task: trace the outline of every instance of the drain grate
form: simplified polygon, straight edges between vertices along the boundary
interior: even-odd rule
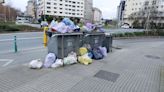
[[[149,55],[145,55],[145,57],[152,59],[160,59],[160,57],[159,56]]]
[[[109,81],[114,82],[117,80],[120,75],[121,74],[117,74],[115,73],[109,72],[102,70],[101,70],[97,73],[96,73],[94,77],[95,77]]]

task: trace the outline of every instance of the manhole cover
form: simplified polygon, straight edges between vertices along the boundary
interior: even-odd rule
[[[160,57],[152,55],[145,55],[145,57],[153,59],[160,59]]]
[[[120,75],[121,74],[118,74],[110,72],[104,71],[105,70],[101,70],[93,77],[95,77],[109,81],[114,82],[117,80]]]

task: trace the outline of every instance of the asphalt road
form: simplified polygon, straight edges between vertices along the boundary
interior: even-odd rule
[[[17,38],[17,42],[18,50],[20,51],[30,49],[39,48],[43,47],[43,33],[41,32],[29,32],[25,33],[14,33],[4,34],[0,34],[0,53],[13,52],[14,52],[14,36],[18,37]]]
[[[18,50],[20,51],[28,49],[40,48],[43,47],[43,32],[26,32],[24,33],[14,33],[4,34],[0,34],[0,53],[13,52],[14,50],[14,36],[18,37],[17,38],[17,42]],[[122,33],[129,32],[144,31],[141,29],[142,30],[134,29],[110,29],[106,30],[106,32],[115,33]],[[33,25],[37,26],[39,25],[35,24]],[[28,24],[31,25],[33,24]]]

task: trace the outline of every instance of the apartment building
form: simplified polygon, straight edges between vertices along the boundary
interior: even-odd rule
[[[80,18],[84,18],[84,0],[38,0],[38,16],[45,15],[59,16],[66,17],[73,17]]]
[[[84,18],[85,22],[93,22],[93,10],[92,12],[93,6],[93,0],[85,0],[85,6],[84,10],[85,8],[84,14]]]
[[[122,25],[125,24],[129,24],[131,27],[133,23],[135,20],[138,20],[140,23],[148,20],[152,21],[156,23],[164,23],[164,0],[125,0],[125,6],[121,7],[124,8],[124,9],[118,11],[119,13],[117,14],[120,14],[121,11],[121,17],[118,18],[122,19],[121,18],[123,19],[118,21],[120,22],[121,20]]]
[[[117,16],[118,26],[121,26],[123,21],[123,15],[125,8],[125,0],[121,0],[121,1],[118,7],[117,8]]]
[[[98,24],[101,23],[102,17],[102,11],[99,9],[94,7],[93,10],[93,22]]]
[[[26,10],[25,14],[28,16],[35,17],[34,8],[35,7],[34,4],[34,0],[29,0],[27,3]]]

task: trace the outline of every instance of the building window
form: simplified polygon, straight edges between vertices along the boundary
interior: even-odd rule
[[[164,6],[162,4],[161,8],[163,8]]]
[[[57,11],[54,11],[54,13],[57,13]]]
[[[48,2],[46,3],[49,5],[52,3]]]
[[[72,5],[72,7],[75,7],[75,5]]]
[[[152,5],[155,5],[156,3],[156,1],[152,1]]]
[[[54,7],[54,9],[57,9],[57,7]]]
[[[52,7],[47,7],[47,9],[50,9]]]
[[[72,3],[74,4],[77,3],[73,1]]]
[[[59,13],[62,14],[62,12]]]
[[[75,15],[75,13],[72,13],[72,15]]]
[[[68,4],[65,4],[65,6],[68,6]]]
[[[57,3],[54,3],[54,5],[57,5]]]
[[[47,13],[51,13],[51,11],[47,11]]]
[[[149,5],[149,1],[147,1],[146,0],[145,5]]]
[[[61,7],[63,4],[60,4]]]
[[[63,8],[60,8],[61,11]]]
[[[61,2],[63,1],[61,0],[60,0]]]

